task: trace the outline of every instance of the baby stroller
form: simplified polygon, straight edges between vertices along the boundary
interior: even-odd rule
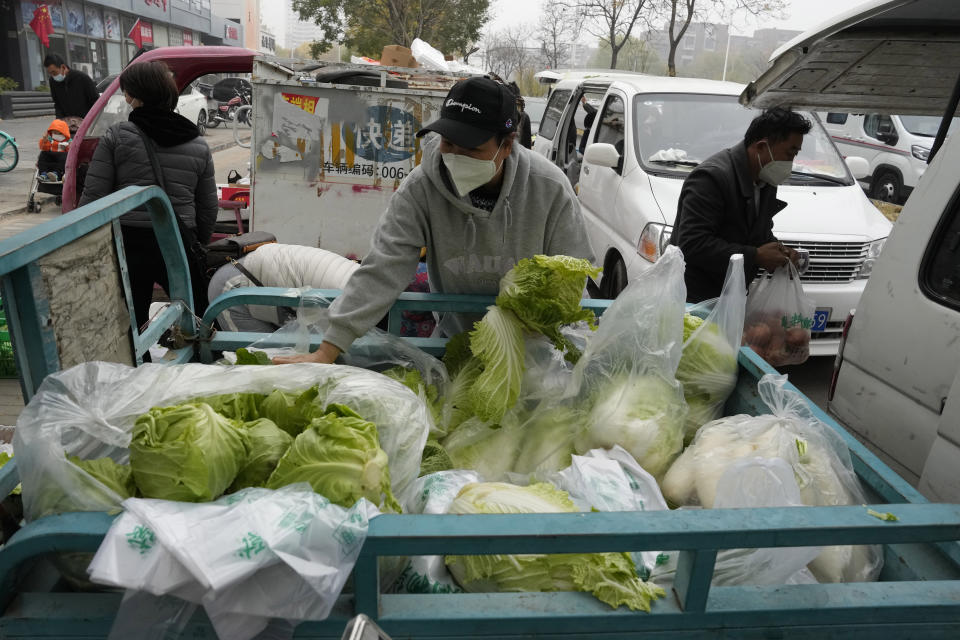
[[[55,118],[51,123],[46,133],[39,142],[40,151],[27,203],[27,212],[40,212],[41,206],[36,197],[36,193],[45,193],[55,196],[55,203],[59,207],[62,203],[63,178],[67,154],[71,140],[71,131],[66,121]]]

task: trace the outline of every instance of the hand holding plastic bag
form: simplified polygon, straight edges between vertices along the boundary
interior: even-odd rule
[[[816,306],[814,301],[805,295],[799,273],[793,263],[788,261],[787,265],[776,269],[770,279],[760,279],[747,298],[746,321],[742,343],[747,345],[773,366],[801,364],[809,357],[809,347],[814,313]]]

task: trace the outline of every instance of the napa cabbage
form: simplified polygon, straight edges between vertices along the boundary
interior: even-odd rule
[[[582,554],[546,554],[447,556],[445,561],[451,573],[463,589],[469,592],[499,591],[504,592],[577,591],[587,592],[614,608],[625,605],[632,610],[650,611],[650,602],[665,595],[664,590],[639,578],[634,564],[627,552]],[[567,493],[544,482],[523,487],[502,483],[472,483],[463,487],[449,508],[448,513],[459,514],[571,513],[578,511]]]

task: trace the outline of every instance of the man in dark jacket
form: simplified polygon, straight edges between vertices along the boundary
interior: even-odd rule
[[[59,54],[52,53],[46,56],[43,63],[51,80],[50,85],[51,96],[54,102],[56,117],[60,119],[74,119],[82,120],[100,96],[92,79],[82,71],[70,69]]]
[[[811,123],[801,115],[787,109],[775,108],[764,112],[752,121],[741,143],[715,154],[696,167],[685,180],[679,197],[676,221],[670,242],[682,250],[686,263],[685,278],[688,302],[700,302],[720,295],[729,259],[734,254],[743,254],[746,280],[750,284],[761,268],[771,271],[791,260],[797,262],[797,252],[784,246],[773,234],[773,217],[787,205],[776,198],[777,185],[790,178],[793,158],[800,152],[803,136],[810,131]]]

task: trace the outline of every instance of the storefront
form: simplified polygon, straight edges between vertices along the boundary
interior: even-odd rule
[[[103,0],[99,1],[77,0],[21,0],[17,3],[6,3],[7,10],[15,12],[20,57],[19,64],[10,60],[4,69],[0,69],[0,75],[10,75],[25,89],[32,89],[48,81],[41,61],[49,53],[61,54],[71,68],[82,70],[96,81],[120,72],[136,53],[137,47],[129,36],[138,19],[140,40],[145,48],[201,45],[208,35],[217,35],[226,44],[235,44],[224,37],[223,20],[211,15],[210,0]],[[49,48],[45,48],[29,25],[33,18],[35,9],[45,3],[49,9],[54,31],[49,37]]]

